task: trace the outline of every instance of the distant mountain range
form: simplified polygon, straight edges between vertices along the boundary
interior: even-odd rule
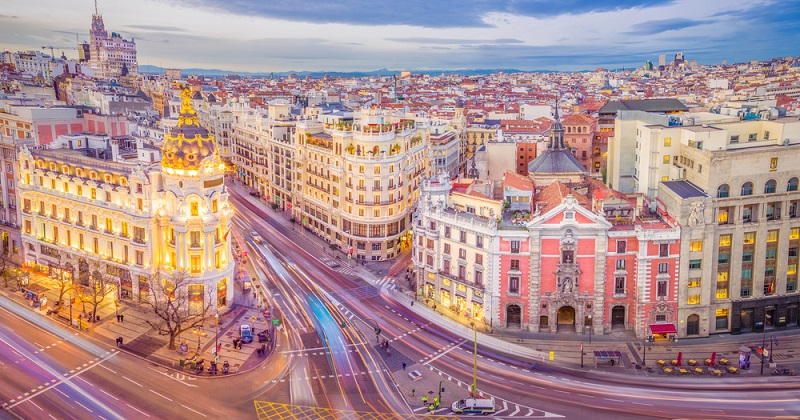
[[[301,77],[311,76],[313,78],[320,78],[326,75],[330,77],[341,77],[354,78],[374,76],[379,76],[398,75],[402,72],[397,70],[381,69],[361,72],[354,71],[350,72],[342,72],[332,71],[328,72],[308,71],[266,72],[241,72],[213,69],[188,68],[181,69],[182,75],[201,75],[211,77],[218,77],[230,75],[234,75],[256,77],[285,77],[291,74]],[[414,74],[442,75],[441,74],[451,75],[451,74],[468,76],[475,75],[482,75],[502,72],[507,73],[514,73],[523,72],[522,70],[512,69],[462,69],[456,70],[431,69],[427,70],[409,70]],[[140,65],[138,68],[140,73],[153,74],[162,74],[166,71],[162,67],[150,65]],[[536,72],[551,72],[546,70]]]

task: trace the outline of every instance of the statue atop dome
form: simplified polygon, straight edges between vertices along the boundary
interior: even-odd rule
[[[162,146],[162,167],[167,169],[188,170],[199,170],[206,167],[215,165],[221,162],[214,138],[200,125],[198,117],[191,104],[192,96],[191,90],[184,87],[180,94],[181,100],[181,107],[177,125],[165,136],[165,140]]]

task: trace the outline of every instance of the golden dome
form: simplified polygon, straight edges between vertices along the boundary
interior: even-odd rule
[[[181,108],[177,126],[166,135],[162,148],[162,167],[183,170],[198,170],[205,159],[218,159],[218,152],[214,139],[205,128],[200,126],[197,115],[191,105],[191,90],[183,89],[181,93]]]

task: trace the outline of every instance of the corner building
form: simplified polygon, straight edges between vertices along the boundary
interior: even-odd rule
[[[298,122],[296,129],[298,154],[296,160],[297,167],[301,171],[295,179],[302,182],[302,194],[295,196],[291,215],[305,227],[358,260],[381,260],[396,257],[402,248],[411,245],[409,232],[413,210],[419,197],[420,181],[428,169],[429,123],[382,115],[381,111],[375,108],[362,110],[360,118],[354,121],[341,119],[325,123],[307,120]]]
[[[184,99],[178,124],[166,137],[158,160],[159,150],[148,150],[140,141],[136,146],[136,153],[124,153],[118,139],[111,138],[109,151],[106,142],[85,143],[77,150],[78,143],[66,141],[48,150],[31,150],[23,146],[19,155],[20,174],[18,184],[22,213],[22,240],[24,264],[29,269],[73,279],[92,264],[99,264],[105,272],[116,278],[116,297],[127,300],[145,300],[150,293],[149,282],[160,272],[167,275],[176,270],[186,271],[188,278],[189,310],[201,310],[210,299],[211,311],[217,311],[231,304],[233,297],[232,278],[234,266],[228,233],[233,215],[223,181],[224,169],[213,138],[199,124],[190,103],[188,90],[183,92]],[[111,160],[93,157],[111,155]]]

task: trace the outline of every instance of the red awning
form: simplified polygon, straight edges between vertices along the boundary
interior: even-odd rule
[[[662,324],[649,324],[650,329],[653,334],[676,334],[677,332],[675,325],[670,323],[666,323]]]

